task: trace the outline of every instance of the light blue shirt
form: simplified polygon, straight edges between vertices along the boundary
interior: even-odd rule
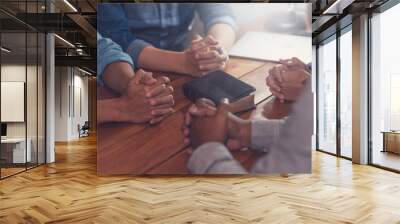
[[[116,62],[123,61],[129,63],[132,67],[133,69],[133,63],[131,58],[128,54],[124,53],[121,47],[110,39],[106,38],[104,38],[99,34],[97,34],[97,71],[98,75],[97,78],[98,82],[102,85],[104,85],[103,78],[103,73],[106,67],[110,64]]]
[[[231,26],[235,30],[237,29],[234,17],[230,8],[227,4],[207,3],[166,3],[118,4],[102,3],[98,5],[97,27],[100,33],[105,37],[110,38],[121,46],[123,50],[130,55],[136,67],[138,67],[137,63],[138,57],[144,48],[151,45],[161,49],[175,51],[181,51],[187,46],[190,41],[190,33],[196,13],[198,14],[200,19],[203,23],[206,32],[213,25],[217,23],[223,23]]]

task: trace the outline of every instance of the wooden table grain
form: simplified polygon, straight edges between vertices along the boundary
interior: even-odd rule
[[[140,175],[141,174],[185,174],[188,172],[186,166],[188,160],[190,156],[188,148],[185,148],[183,142],[183,135],[181,129],[184,119],[184,114],[191,102],[185,97],[182,91],[182,85],[193,79],[190,77],[163,73],[170,78],[175,91],[174,96],[176,103],[174,107],[175,112],[158,125],[122,123],[112,123],[102,124],[98,126],[97,144],[97,170],[99,175],[124,174]],[[254,114],[266,104],[272,104],[267,107],[272,111],[274,110],[273,100],[270,100],[271,93],[269,92],[265,82],[267,71],[276,64],[272,63],[238,58],[231,58],[228,63],[225,71],[230,74],[256,88],[255,97],[256,109],[239,115],[243,118],[248,118]],[[254,161],[262,155],[249,150],[233,152],[234,157],[246,167],[250,168]],[[118,96],[105,87],[102,87],[98,89],[98,99],[105,99]],[[161,73],[154,73],[157,75],[161,75]],[[96,108],[100,110],[103,108]]]

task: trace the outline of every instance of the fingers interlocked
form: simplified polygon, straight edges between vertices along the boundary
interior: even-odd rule
[[[266,79],[266,83],[270,90],[272,94],[278,98],[282,102],[285,100],[294,101],[300,93],[304,84],[304,80],[308,79],[310,71],[304,63],[296,57],[284,60],[280,60],[280,64],[276,66],[269,70],[269,74]]]
[[[165,117],[173,112],[174,100],[173,94],[174,90],[170,83],[170,80],[166,77],[163,76],[156,79],[156,82],[150,85],[146,85],[144,89],[145,89],[145,94],[148,100],[148,102],[151,107],[151,114],[153,118],[150,121],[151,125],[157,123],[164,119]]]
[[[212,36],[207,36],[203,38],[197,35],[196,35],[194,39],[191,44],[191,46],[189,49],[189,53],[192,57],[192,61],[197,70],[203,75],[209,72],[217,70],[222,70],[224,69],[229,58],[227,53]]]

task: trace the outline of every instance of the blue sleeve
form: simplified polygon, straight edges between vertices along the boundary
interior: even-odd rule
[[[103,3],[98,5],[98,29],[101,34],[106,37],[111,38],[115,42],[121,46],[124,51],[130,55],[132,59],[135,66],[138,67],[138,59],[140,54],[143,49],[151,44],[143,40],[137,38],[129,31],[128,22],[122,4],[109,4]]]
[[[212,25],[219,23],[222,23],[230,25],[235,32],[238,30],[235,18],[231,9],[227,4],[219,3],[201,3],[203,4],[198,4],[196,8],[200,18],[203,22],[205,26],[205,30],[208,31]]]
[[[104,85],[103,77],[103,73],[106,67],[110,64],[115,62],[122,61],[126,62],[132,65],[133,68],[133,64],[132,61],[130,57],[130,56],[123,52],[120,46],[112,41],[112,40],[107,38],[103,38],[99,33],[97,36],[97,67],[98,79],[97,77],[98,82],[102,85]]]

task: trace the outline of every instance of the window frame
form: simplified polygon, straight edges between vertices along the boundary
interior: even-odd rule
[[[340,105],[341,101],[340,92],[341,70],[340,61],[341,60],[340,55],[340,37],[348,32],[352,32],[352,23],[349,23],[344,27],[337,31],[333,34],[317,43],[316,46],[316,92],[317,90],[316,97],[316,151],[322,152],[331,155],[349,160],[352,160],[352,158],[342,155],[341,150],[341,130]],[[320,130],[319,121],[319,116],[320,112],[319,109],[319,105],[320,101],[318,92],[319,88],[319,59],[320,55],[318,50],[321,44],[326,44],[332,41],[336,41],[336,62],[335,60],[336,66],[336,152],[334,153],[325,150],[320,148],[319,137]]]

